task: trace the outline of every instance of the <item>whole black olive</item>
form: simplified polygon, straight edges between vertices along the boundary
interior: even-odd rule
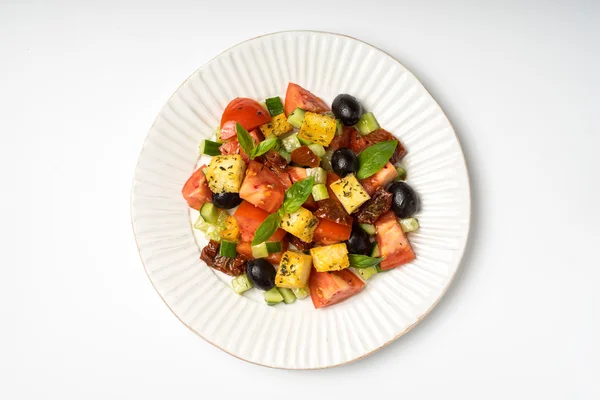
[[[239,193],[234,193],[225,192],[221,193],[213,193],[212,197],[212,201],[214,205],[220,208],[225,209],[230,209],[235,207],[241,204],[242,200],[239,195]]]
[[[334,100],[332,104],[332,111],[336,117],[336,118],[340,119],[343,124],[349,126],[355,125],[359,120],[362,113],[362,106],[355,97],[348,94],[339,94]]]
[[[357,172],[358,168],[358,160],[355,154],[350,149],[346,148],[338,148],[333,154],[331,160],[331,164],[333,169],[335,173],[343,177],[348,174]]]
[[[369,235],[361,228],[357,225],[354,225],[352,229],[351,235],[347,243],[348,252],[351,254],[370,255],[372,250],[372,244],[369,239]]]
[[[263,259],[255,259],[248,262],[246,269],[247,276],[252,283],[257,287],[263,290],[269,290],[274,287],[275,283],[275,279],[276,273],[275,268],[270,263]]]
[[[392,208],[395,214],[399,218],[406,218],[410,217],[417,212],[420,206],[420,200],[418,196],[410,186],[404,182],[399,181],[392,184],[388,190],[393,196],[392,203]]]

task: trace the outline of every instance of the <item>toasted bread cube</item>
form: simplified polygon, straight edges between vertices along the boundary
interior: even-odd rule
[[[246,168],[246,165],[241,156],[236,154],[237,155],[223,155],[213,157],[205,173],[209,187],[213,193],[220,193],[224,192],[235,193],[239,192]]]
[[[332,245],[312,248],[310,251],[315,269],[319,272],[336,271],[344,269],[349,267],[348,251],[345,242]]]
[[[283,216],[280,227],[289,233],[308,243],[312,242],[314,234],[318,224],[318,218],[313,215],[310,211],[302,207],[301,206],[298,210],[292,213],[287,213]]]
[[[260,126],[260,129],[265,137],[272,135],[276,136],[280,136],[293,130],[293,126],[288,122],[284,112],[271,118],[269,122]]]
[[[328,146],[334,137],[337,129],[337,123],[335,119],[328,116],[310,112],[306,112],[302,125],[298,134],[298,138],[307,140],[313,143],[320,144],[324,146]]]
[[[343,178],[330,184],[331,189],[339,200],[347,212],[350,214],[357,210],[360,206],[370,199],[370,197],[358,180],[354,174],[350,174]]]
[[[275,286],[283,288],[303,288],[307,286],[308,280],[312,265],[312,257],[309,255],[293,251],[287,251],[282,256],[275,279]]]

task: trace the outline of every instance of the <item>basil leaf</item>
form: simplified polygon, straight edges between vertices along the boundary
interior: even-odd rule
[[[236,123],[237,138],[242,149],[250,156],[252,153],[254,146],[254,142],[253,138],[249,135],[248,131],[243,128],[239,123]]]
[[[397,146],[398,142],[399,141],[394,140],[377,143],[371,146],[362,151],[358,156],[359,168],[357,173],[357,177],[359,180],[364,179],[373,175],[377,172],[382,169],[392,156]]]
[[[371,257],[363,255],[348,254],[349,261],[351,266],[357,268],[367,268],[379,264],[384,258]]]
[[[267,240],[276,232],[280,225],[281,219],[277,213],[268,216],[261,224],[257,229],[251,244],[253,246],[263,243]]]
[[[307,199],[311,193],[314,183],[314,177],[310,177],[302,180],[295,183],[286,191],[285,195],[285,199],[281,208],[282,208],[285,213],[292,213],[298,210]]]
[[[276,137],[271,137],[261,142],[252,150],[251,159],[253,159],[264,154],[270,150],[277,144],[278,138]]]

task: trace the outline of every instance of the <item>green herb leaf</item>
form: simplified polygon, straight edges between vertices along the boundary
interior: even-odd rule
[[[253,148],[251,156],[251,159],[253,159],[264,154],[273,148],[274,148],[278,141],[278,137],[271,137],[261,142],[255,147]]]
[[[357,174],[357,178],[360,180],[371,176],[383,168],[383,167],[393,155],[398,143],[399,142],[395,140],[377,143],[371,146],[362,151],[358,156],[359,168]]]
[[[282,208],[285,213],[292,213],[298,210],[307,199],[311,193],[314,183],[314,177],[311,177],[301,180],[295,183],[286,191],[285,195],[285,199],[281,208]]]
[[[268,216],[263,222],[257,229],[251,244],[253,246],[263,243],[267,240],[276,232],[280,225],[281,219],[277,213]]]
[[[248,131],[242,127],[239,123],[236,123],[237,138],[241,147],[246,153],[246,154],[251,155],[254,147],[254,142],[253,138],[249,135]]]
[[[379,264],[384,258],[371,257],[363,255],[348,254],[349,261],[351,266],[357,268],[367,268]]]

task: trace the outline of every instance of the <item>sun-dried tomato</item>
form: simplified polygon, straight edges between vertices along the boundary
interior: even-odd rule
[[[349,226],[352,225],[352,218],[345,210],[341,204],[337,201],[330,198],[324,200],[318,201],[319,208],[314,212],[314,215],[320,218],[327,219],[336,223]]]
[[[210,240],[208,244],[203,248],[201,252],[200,259],[206,263],[207,265],[211,266],[213,261],[215,257],[218,253],[219,251],[220,243],[216,241],[212,240]]]
[[[242,256],[238,254],[235,258],[226,257],[219,255],[216,256],[213,262],[212,268],[213,268],[231,276],[238,276],[243,274],[246,270],[246,266],[247,262]]]
[[[390,210],[392,202],[392,195],[380,186],[373,195],[372,198],[363,205],[356,214],[356,218],[359,223],[374,224],[379,217]]]
[[[219,252],[220,243],[211,239],[208,244],[202,249],[200,257],[207,265],[228,275],[235,276],[243,275],[246,269],[246,260],[239,254],[234,258],[225,257],[220,255]]]
[[[398,139],[393,136],[390,132],[380,128],[363,137],[356,129],[350,136],[350,148],[357,154],[367,147],[380,142],[392,140],[398,140],[398,144],[395,151],[390,160],[391,163],[394,164],[402,159],[407,152]]]
[[[356,129],[351,126],[343,126],[342,136],[335,136],[329,144],[328,149],[332,150],[336,150],[340,148],[350,148],[350,139],[353,133]]]
[[[291,235],[290,234],[290,238],[289,243],[293,245],[301,251],[305,251],[308,250],[313,247],[314,243],[313,242],[309,243],[303,241],[295,236]]]
[[[277,151],[273,150],[269,150],[268,152],[261,156],[259,161],[271,170],[275,170],[282,171],[286,170],[288,166],[287,162]]]
[[[292,151],[291,156],[291,161],[298,165],[309,167],[313,168],[319,166],[320,162],[320,158],[316,155],[314,153],[308,146],[304,145]]]

